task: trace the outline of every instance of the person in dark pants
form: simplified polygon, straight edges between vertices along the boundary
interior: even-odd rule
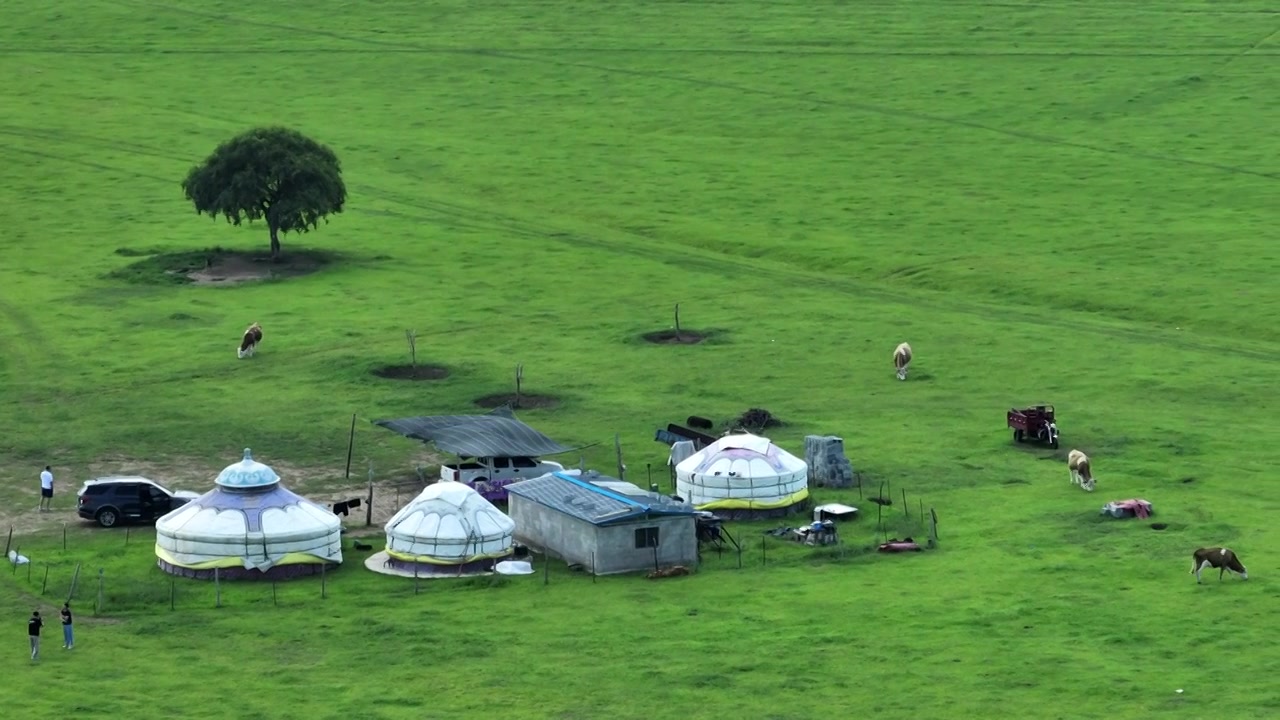
[[[66,602],[60,612],[64,638],[63,649],[72,649],[74,646],[73,633],[73,620],[71,611],[69,607],[69,602]]]
[[[43,625],[43,622],[38,611],[34,611],[28,623],[28,628],[31,650],[31,659],[34,661],[38,659],[40,644],[40,632]]]
[[[51,466],[47,465],[41,473],[41,491],[40,512],[50,511],[51,507],[54,489],[54,479],[51,470]]]

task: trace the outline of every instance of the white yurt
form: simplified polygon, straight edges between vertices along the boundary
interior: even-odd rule
[[[769,439],[749,434],[736,434],[723,437],[676,464],[676,494],[699,510],[712,511],[719,515],[738,518],[783,515],[802,508],[809,496],[807,463],[772,443]]]
[[[159,566],[168,573],[189,577],[212,578],[216,568],[220,579],[280,579],[320,573],[327,566],[331,568],[341,563],[341,521],[328,508],[299,496],[281,486],[279,477],[271,468],[252,459],[250,450],[245,448],[243,460],[224,469],[216,479],[214,489],[161,517],[156,524],[156,552]]]
[[[450,481],[439,481],[427,487],[386,523],[386,556],[366,565],[374,569],[381,568],[399,575],[471,574],[491,571],[496,564],[513,553],[514,521],[467,484]]]

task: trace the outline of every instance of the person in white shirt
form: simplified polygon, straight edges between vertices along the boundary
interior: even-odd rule
[[[41,512],[50,511],[53,495],[53,487],[54,481],[50,466],[46,466],[40,475],[41,481],[41,499],[39,508]]]

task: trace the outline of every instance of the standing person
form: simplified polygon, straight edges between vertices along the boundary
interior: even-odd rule
[[[64,638],[63,649],[71,649],[74,647],[73,634],[73,620],[71,611],[69,607],[69,602],[66,602],[60,612]]]
[[[31,650],[31,659],[34,661],[38,659],[40,644],[40,633],[43,623],[39,611],[33,611],[32,615],[28,622],[28,628]]]
[[[40,512],[51,510],[51,504],[53,496],[53,490],[54,480],[50,465],[46,465],[45,469],[40,473],[41,483],[41,493]]]

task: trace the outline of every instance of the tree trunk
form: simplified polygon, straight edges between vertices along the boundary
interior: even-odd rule
[[[278,228],[273,224],[269,225],[270,233],[270,240],[271,258],[273,262],[278,262],[280,259],[281,248],[278,235]]]

